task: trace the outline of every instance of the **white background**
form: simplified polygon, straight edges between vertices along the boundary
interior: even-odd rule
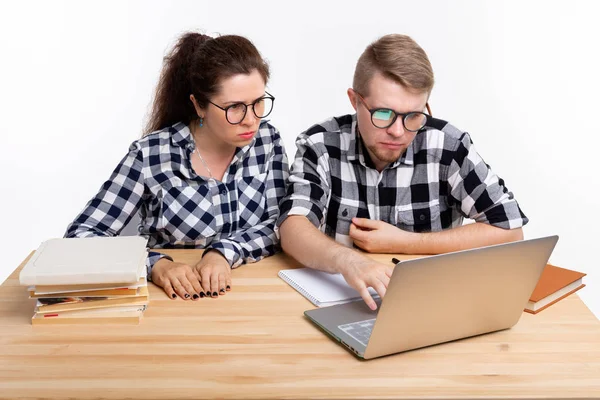
[[[584,280],[589,286],[578,292],[588,306],[600,317],[598,262],[599,193],[597,176],[599,137],[600,56],[598,51],[600,3],[576,1],[353,1],[277,2],[228,1],[92,2],[26,1],[3,3],[0,9],[0,189],[0,209],[2,213],[0,283],[42,240],[63,235],[66,227],[114,169],[132,141],[141,136],[164,54],[184,30],[199,29],[207,33],[240,34],[250,38],[270,63],[273,76],[268,88],[277,98],[271,122],[281,130],[290,158],[295,154],[294,138],[314,122],[352,111],[345,92],[351,84],[355,62],[366,46],[381,35],[394,32],[411,35],[429,54],[437,80],[430,102],[434,115],[470,132],[478,151],[507,184],[532,222],[524,228],[527,239],[556,233],[561,237],[550,262],[588,273]]]

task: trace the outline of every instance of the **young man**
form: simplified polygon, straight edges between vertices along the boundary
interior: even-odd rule
[[[371,309],[376,309],[376,305],[367,288],[372,286],[383,298],[392,273],[393,266],[376,262],[351,248],[353,244],[368,252],[387,253],[435,254],[523,239],[522,228],[528,221],[502,179],[492,172],[473,147],[470,136],[444,121],[430,117],[426,112],[434,80],[430,62],[422,48],[408,36],[394,34],[385,36],[368,46],[357,62],[352,89],[348,89],[348,96],[356,114],[331,119],[308,129],[297,138],[298,151],[292,168],[287,195],[280,204],[281,214],[277,223],[283,249],[306,266],[324,271],[341,273],[349,284],[356,289]],[[463,217],[473,219],[475,223],[462,226]]]

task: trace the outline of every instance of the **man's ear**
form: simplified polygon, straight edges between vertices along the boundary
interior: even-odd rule
[[[199,117],[202,117],[203,113],[203,111],[199,106],[193,94],[191,94],[190,97],[190,99],[194,106],[196,112]]]
[[[348,96],[352,106],[353,107],[356,112],[357,110],[357,97],[355,91],[351,88],[350,87],[347,91]]]

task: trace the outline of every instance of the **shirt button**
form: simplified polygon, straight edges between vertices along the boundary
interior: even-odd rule
[[[227,191],[226,190],[222,190],[221,193],[222,195],[226,195],[227,193]]]
[[[423,221],[425,220],[426,216],[423,214],[420,215],[420,220]]]

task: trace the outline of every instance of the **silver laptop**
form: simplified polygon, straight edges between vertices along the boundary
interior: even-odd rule
[[[377,301],[378,307],[376,311],[371,311],[362,300],[349,303],[306,311],[304,315],[359,357],[369,359],[509,328],[517,323],[558,240],[558,236],[545,237],[444,254],[400,262],[395,268],[384,298]]]

